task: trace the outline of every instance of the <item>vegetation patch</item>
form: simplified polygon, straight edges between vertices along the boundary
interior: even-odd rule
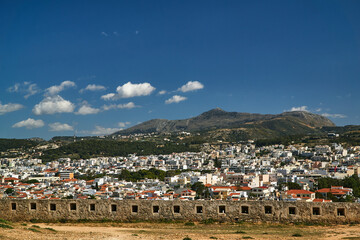
[[[49,228],[45,228],[45,229],[53,232],[57,232],[55,229],[51,228],[47,227]]]
[[[35,228],[29,228],[27,229],[33,232],[41,232],[41,231]]]
[[[186,221],[185,226],[195,226],[195,223],[193,222],[187,222]]]
[[[6,224],[0,223],[0,228],[9,229],[15,229],[11,226]]]

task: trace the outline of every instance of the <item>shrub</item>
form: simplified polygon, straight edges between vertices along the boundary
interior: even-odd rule
[[[187,222],[186,221],[185,226],[195,226],[195,223],[193,222]]]
[[[184,240],[193,240],[189,237],[185,237],[185,238],[182,239]]]
[[[13,229],[13,227],[9,225],[1,223],[0,224],[0,228]]]
[[[55,229],[51,228],[44,228],[50,231],[57,232]]]
[[[300,233],[296,233],[291,236],[295,237],[302,237],[302,235]]]
[[[200,223],[207,224],[214,224],[215,222],[215,220],[211,218],[204,220]]]
[[[241,230],[236,231],[235,233],[239,234],[243,234],[247,233]]]
[[[28,228],[28,230],[35,232],[40,232],[38,229],[34,228]]]

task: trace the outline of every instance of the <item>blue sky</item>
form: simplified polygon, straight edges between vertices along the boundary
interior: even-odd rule
[[[0,1],[0,138],[17,138],[40,137],[47,139],[62,135],[101,135],[154,118],[179,119],[191,117],[216,107],[229,111],[275,114],[290,110],[305,110],[327,116],[338,125],[360,124],[360,13],[360,1],[142,1]]]

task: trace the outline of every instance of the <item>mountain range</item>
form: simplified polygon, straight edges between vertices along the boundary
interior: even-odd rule
[[[236,134],[241,135],[245,138],[262,137],[274,137],[287,135],[304,134],[309,134],[317,132],[323,127],[335,127],[334,123],[324,116],[304,111],[299,111],[285,112],[278,114],[262,114],[252,113],[230,112],[225,111],[220,108],[216,108],[192,118],[177,120],[157,119],[149,120],[129,128],[117,132],[111,135],[126,135],[142,133],[149,133],[153,132],[160,133],[193,132],[205,132],[211,135],[224,134]]]

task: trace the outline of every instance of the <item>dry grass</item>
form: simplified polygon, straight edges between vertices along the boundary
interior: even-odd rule
[[[131,240],[140,239],[147,239],[151,240],[164,239],[181,240],[188,237],[194,240],[216,239],[220,240],[251,239],[275,239],[279,240],[286,239],[324,239],[328,240],[337,239],[360,239],[360,225],[311,226],[299,225],[271,224],[241,223],[243,224],[205,224],[195,223],[195,225],[187,226],[183,223],[120,223],[108,222],[106,223],[40,223],[34,226],[27,222],[35,231],[30,230],[24,223],[12,223],[13,229],[0,229],[0,239],[69,239],[127,239]]]

